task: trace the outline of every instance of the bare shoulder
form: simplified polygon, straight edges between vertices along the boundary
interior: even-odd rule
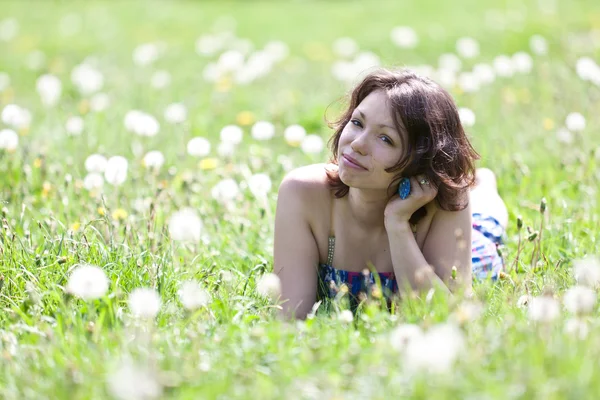
[[[286,192],[291,192],[304,198],[315,196],[327,195],[329,192],[329,188],[327,178],[326,169],[332,167],[331,164],[311,164],[313,165],[302,166],[288,172],[282,181],[279,189],[279,193]]]

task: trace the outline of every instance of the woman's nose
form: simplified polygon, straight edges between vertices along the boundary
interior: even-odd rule
[[[368,151],[367,146],[367,139],[366,134],[359,134],[361,135],[357,135],[351,143],[351,146],[352,150],[361,155],[365,155]]]

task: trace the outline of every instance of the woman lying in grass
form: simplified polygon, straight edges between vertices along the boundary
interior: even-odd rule
[[[389,297],[405,290],[426,290],[436,285],[452,292],[458,288],[469,292],[473,278],[496,278],[503,266],[497,247],[507,223],[507,210],[497,193],[494,173],[486,169],[475,170],[474,161],[479,158],[464,132],[453,98],[438,84],[409,70],[392,71],[381,69],[366,76],[351,93],[348,108],[334,125],[335,132],[331,140],[332,155],[330,163],[305,166],[291,171],[281,183],[276,212],[274,247],[274,271],[281,279],[284,315],[306,318],[316,300],[343,294],[349,296],[353,309],[362,299],[373,295]]]

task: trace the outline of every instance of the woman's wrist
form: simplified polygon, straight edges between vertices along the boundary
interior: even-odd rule
[[[399,233],[410,232],[412,235],[412,229],[408,219],[401,218],[395,217],[390,217],[385,218],[384,223],[387,233]]]

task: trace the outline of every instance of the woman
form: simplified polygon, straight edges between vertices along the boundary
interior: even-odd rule
[[[496,277],[502,267],[502,260],[496,249],[507,223],[506,208],[497,193],[494,175],[488,170],[475,170],[474,161],[479,158],[464,132],[452,97],[438,84],[409,70],[394,71],[381,69],[366,76],[351,92],[348,108],[334,125],[335,132],[330,141],[332,152],[331,163],[312,165],[292,170],[280,184],[276,213],[274,247],[274,272],[281,278],[283,314],[304,319],[318,298],[347,294],[355,307],[358,301],[379,288],[387,298],[399,290],[426,290],[434,286],[453,290],[457,283],[464,289],[470,290],[472,278]]]

